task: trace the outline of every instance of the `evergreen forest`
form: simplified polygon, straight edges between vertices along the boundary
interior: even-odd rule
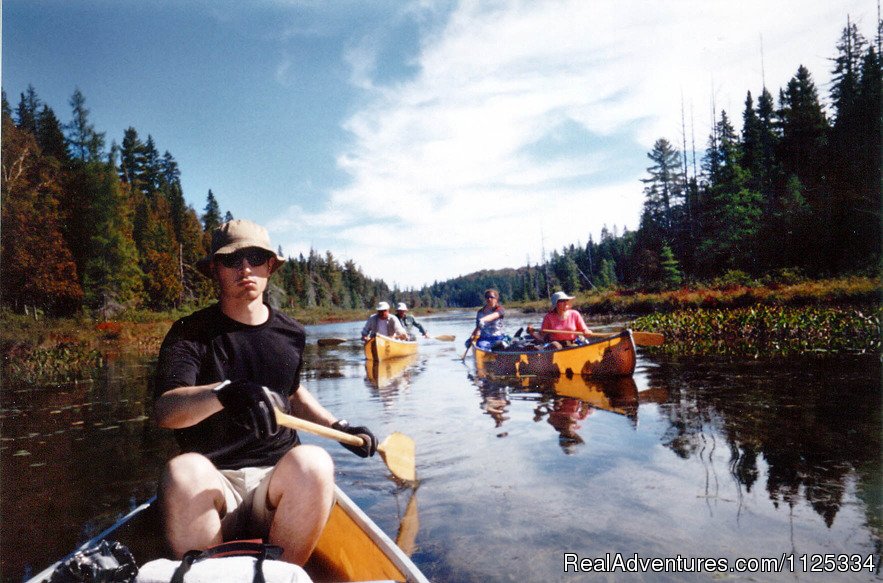
[[[637,230],[603,228],[599,240],[572,244],[521,268],[479,272],[416,289],[400,290],[364,274],[352,260],[340,262],[330,250],[289,257],[272,281],[271,300],[281,307],[366,309],[379,300],[404,301],[415,307],[476,306],[487,286],[499,288],[503,301],[537,300],[560,288],[571,293],[616,288],[659,290],[720,278],[823,277],[860,273],[877,275],[881,264],[881,106],[883,21],[878,21],[874,39],[868,40],[849,19],[830,57],[832,80],[827,88],[818,88],[810,71],[802,66],[775,95],[765,87],[746,92],[742,112],[713,111],[715,124],[701,151],[687,144],[687,128],[674,140],[660,136],[647,155],[649,163],[641,186],[645,199]],[[85,97],[77,88],[69,100],[69,121],[63,123],[30,85],[13,108],[2,91],[2,227],[0,241],[2,306],[17,311],[32,309],[56,316],[89,311],[106,318],[128,310],[164,311],[202,305],[215,297],[211,282],[196,271],[195,262],[206,255],[212,229],[232,217],[209,189],[203,208],[196,210],[185,201],[179,165],[170,151],[161,151],[152,138],[129,126],[118,143],[93,127]]]

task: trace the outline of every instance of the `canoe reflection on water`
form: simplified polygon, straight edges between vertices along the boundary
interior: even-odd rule
[[[414,372],[413,366],[420,357],[416,354],[406,356],[383,361],[365,361],[365,367],[366,373],[365,382],[367,386],[376,392],[382,402],[387,406],[399,393],[409,390]]]
[[[401,379],[408,380],[409,375],[405,375],[411,365],[413,365],[418,359],[417,353],[392,359],[379,361],[366,361],[365,364],[367,379],[375,388],[383,389],[395,383]]]
[[[621,377],[605,379],[593,379],[578,375],[549,377],[533,376],[512,376],[498,377],[481,375],[472,378],[482,399],[481,406],[494,420],[496,428],[500,428],[509,420],[508,409],[512,400],[531,401],[536,402],[533,421],[538,422],[544,419],[559,433],[559,443],[566,453],[574,453],[573,446],[585,443],[578,431],[591,415],[600,410],[624,416],[630,420],[633,426],[637,426],[638,404],[647,400],[639,397],[638,387],[632,377]],[[653,401],[667,396],[653,394]],[[505,432],[497,435],[504,438]]]

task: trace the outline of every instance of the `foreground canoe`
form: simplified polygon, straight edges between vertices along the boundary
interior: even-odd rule
[[[564,376],[605,377],[630,376],[634,373],[636,362],[636,351],[634,341],[630,330],[624,330],[618,335],[591,340],[585,345],[552,350],[516,351],[512,350],[492,351],[483,350],[476,345],[474,352],[478,374],[526,376],[532,375],[545,376]]]
[[[330,517],[313,554],[304,568],[315,582],[326,581],[350,582],[367,581],[402,581],[410,583],[429,583],[427,579],[410,559],[342,490],[335,486],[336,501]],[[81,546],[78,551],[93,546],[103,539],[119,541],[130,549],[138,562],[142,563],[161,557],[163,553],[158,513],[155,502],[151,500],[133,510],[99,535]],[[41,583],[50,579],[52,573],[63,560],[55,563],[31,579],[26,583]]]
[[[404,341],[378,334],[366,342],[364,347],[366,359],[373,361],[381,361],[389,359],[412,355],[417,353],[418,345],[416,341]]]

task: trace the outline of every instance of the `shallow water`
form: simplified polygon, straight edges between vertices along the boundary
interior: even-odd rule
[[[588,559],[682,559],[679,572],[612,573],[599,578],[617,581],[881,580],[878,572],[866,569],[867,557],[879,566],[881,545],[881,404],[879,360],[875,357],[816,357],[773,360],[681,359],[640,353],[634,380],[600,383],[543,383],[535,379],[490,382],[476,377],[471,356],[461,363],[472,311],[451,313],[420,319],[432,334],[457,334],[457,342],[423,341],[418,357],[375,370],[366,367],[358,336],[361,322],[310,327],[304,383],[335,414],[371,428],[379,438],[398,430],[416,439],[419,488],[414,492],[391,481],[381,459],[362,460],[333,443],[307,435],[303,441],[325,445],[335,458],[340,486],[394,539],[410,500],[417,504],[419,529],[406,529],[415,562],[432,581],[576,581],[591,577],[574,571],[573,565],[601,567]],[[150,424],[146,387],[153,360],[143,357],[111,358],[95,383],[28,389],[4,385],[2,416],[2,580],[19,582],[25,572],[36,572],[106,526],[135,502],[151,496],[161,464],[176,450],[169,434]],[[786,559],[783,573],[714,573],[696,571],[696,559]],[[334,348],[317,348],[314,341],[322,336],[354,339]],[[510,332],[540,318],[509,314]]]

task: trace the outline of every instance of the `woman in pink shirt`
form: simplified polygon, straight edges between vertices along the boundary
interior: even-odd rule
[[[581,335],[566,332],[566,331],[581,332],[589,335],[592,331],[587,327],[581,314],[572,308],[570,301],[573,297],[560,290],[552,295],[551,302],[552,308],[545,316],[542,323],[541,330],[560,330],[562,333],[544,333],[535,330],[532,326],[528,326],[527,332],[540,341],[550,343],[550,348],[557,349],[567,345],[572,345]]]

